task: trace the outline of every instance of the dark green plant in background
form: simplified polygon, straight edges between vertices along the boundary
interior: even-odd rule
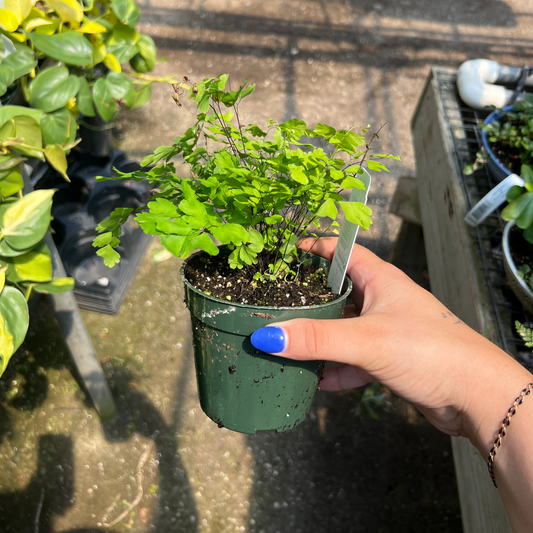
[[[510,172],[520,174],[521,165],[533,165],[533,97],[525,93],[523,101],[516,102],[511,110],[497,110],[502,117],[489,124],[481,124],[480,127],[486,134],[491,147],[502,164],[508,168]],[[485,160],[485,155],[481,152],[477,152],[475,161],[466,165],[463,172],[468,175],[483,167]]]
[[[22,166],[25,156],[43,158],[43,154],[47,153],[53,157],[54,146],[43,146],[41,127],[37,119],[29,115],[17,115],[18,108],[14,106],[0,107],[0,376],[4,372],[11,357],[25,338],[29,322],[28,307],[27,303],[33,291],[44,293],[56,293],[73,289],[74,283],[73,278],[53,278],[51,254],[49,249],[43,241],[52,219],[51,214],[53,190],[40,190],[23,195],[22,191],[24,184],[22,173]]]
[[[239,102],[254,91],[254,85],[244,84],[236,90],[226,90],[228,75],[221,75],[195,84],[186,81],[175,85],[177,103],[181,106],[178,95],[187,92],[198,108],[197,122],[170,146],[159,147],[154,154],[144,159],[142,165],[156,165],[148,171],[122,174],[117,178],[97,178],[101,180],[114,179],[148,180],[156,190],[145,211],[136,213],[135,219],[146,233],[160,235],[162,244],[177,257],[185,257],[194,249],[201,249],[212,255],[220,253],[213,240],[229,245],[231,252],[228,259],[230,267],[244,269],[255,279],[273,280],[290,272],[290,263],[297,258],[296,242],[306,235],[310,225],[321,231],[320,221],[329,216],[328,229],[339,225],[335,220],[340,209],[348,220],[367,230],[372,222],[370,208],[360,202],[346,202],[340,193],[345,189],[364,189],[363,183],[357,176],[363,172],[363,164],[375,171],[388,170],[378,159],[399,157],[385,154],[370,154],[370,146],[377,132],[368,143],[363,136],[369,128],[362,128],[362,134],[349,130],[338,130],[322,123],[311,129],[302,120],[293,119],[282,124],[270,119],[265,130],[254,124],[243,125],[238,110]],[[117,209],[96,228],[102,234],[93,242],[109,267],[120,260],[116,249],[120,242],[121,228],[133,209]],[[180,178],[171,159],[179,154],[190,171],[190,176]]]
[[[0,10],[0,22],[5,29],[2,33],[3,52],[0,50],[0,91],[16,82],[31,107],[42,110],[47,143],[62,146],[71,142],[71,131],[78,116],[93,117],[98,113],[106,122],[113,121],[121,102],[131,109],[145,104],[151,97],[151,85],[156,81],[172,81],[172,78],[159,78],[147,75],[157,64],[157,50],[152,38],[135,30],[140,17],[140,10],[133,0],[104,0],[96,3],[92,1],[81,3],[76,0],[47,0],[34,5],[28,0],[6,0],[6,10]],[[128,62],[133,71],[123,73],[121,65]]]
[[[529,348],[533,348],[533,331],[529,328],[522,324],[518,321],[515,321],[515,328],[518,333],[523,339],[525,343],[525,346]]]
[[[512,109],[506,111],[502,110],[497,111],[503,116],[501,118],[489,124],[485,124],[481,125],[481,129],[485,131],[492,146],[497,147],[498,151],[506,155],[508,161],[502,161],[511,171],[517,173],[520,169],[521,165],[531,165],[533,161],[533,97],[525,93],[524,100],[514,104]]]
[[[533,244],[533,167],[524,163],[521,167],[521,176],[525,183],[523,187],[519,186],[514,186],[507,192],[507,199],[509,203],[502,211],[501,216],[504,221],[516,220],[516,226],[523,230],[523,236],[528,242]]]

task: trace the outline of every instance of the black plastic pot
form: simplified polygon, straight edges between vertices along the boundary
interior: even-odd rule
[[[202,409],[214,421],[223,427],[246,434],[254,434],[259,430],[287,431],[300,423],[308,416],[324,363],[319,361],[293,361],[268,354],[255,349],[250,341],[251,334],[258,329],[272,323],[298,318],[339,319],[352,286],[350,279],[345,280],[342,296],[337,300],[320,305],[303,307],[260,307],[229,302],[208,296],[194,287],[185,276],[185,265],[198,254],[194,254],[186,260],[181,270],[181,276],[185,286],[185,300],[191,315],[198,388]],[[306,262],[318,267],[328,267],[330,262],[308,253]]]
[[[78,121],[79,127],[78,136],[82,139],[75,149],[78,151],[85,152],[99,158],[107,157],[113,152],[112,143],[112,134],[113,124],[105,121],[99,114],[94,117],[84,117]]]
[[[119,310],[151,239],[138,226],[132,218],[123,227],[124,231],[119,249],[122,261],[111,270],[96,253],[97,249],[92,246],[92,241],[98,234],[94,228],[117,207],[127,207],[136,208],[146,204],[148,185],[128,180],[120,181],[96,182],[96,176],[115,176],[114,168],[126,173],[141,168],[122,153],[115,150],[109,158],[95,160],[89,153],[77,154],[70,163],[68,171],[72,183],[67,183],[59,174],[46,164],[36,168],[33,175],[35,188],[57,188],[52,209],[52,220],[53,237],[68,275],[75,279],[74,293],[80,307],[98,312],[113,314]]]

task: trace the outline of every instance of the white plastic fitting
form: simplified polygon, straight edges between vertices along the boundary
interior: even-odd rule
[[[476,59],[467,61],[460,66],[458,71],[457,82],[458,89],[462,100],[470,107],[481,110],[487,106],[494,106],[498,108],[506,107],[514,91],[509,90],[504,87],[496,85],[498,83],[514,83],[519,81],[522,70],[514,67],[500,66],[497,62],[485,59]],[[526,80],[526,85],[533,86],[533,75]]]

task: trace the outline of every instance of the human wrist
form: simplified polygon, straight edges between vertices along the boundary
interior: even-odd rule
[[[533,381],[533,375],[512,358],[494,346],[497,353],[487,354],[484,368],[476,374],[475,384],[467,385],[465,408],[463,414],[462,434],[467,437],[486,460],[494,443],[503,420],[515,399],[528,384]]]

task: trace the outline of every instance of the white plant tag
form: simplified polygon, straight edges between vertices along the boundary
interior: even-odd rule
[[[331,265],[328,277],[327,284],[336,295],[341,293],[346,271],[358,232],[360,226],[344,219],[340,232],[334,256]],[[363,174],[356,176],[365,184],[365,190],[352,189],[349,202],[360,202],[366,204],[371,183],[371,177],[365,169]]]
[[[506,201],[506,195],[510,188],[517,185],[523,187],[525,183],[522,178],[515,174],[511,174],[496,186],[475,205],[465,216],[465,222],[471,226],[476,227],[501,205]]]

